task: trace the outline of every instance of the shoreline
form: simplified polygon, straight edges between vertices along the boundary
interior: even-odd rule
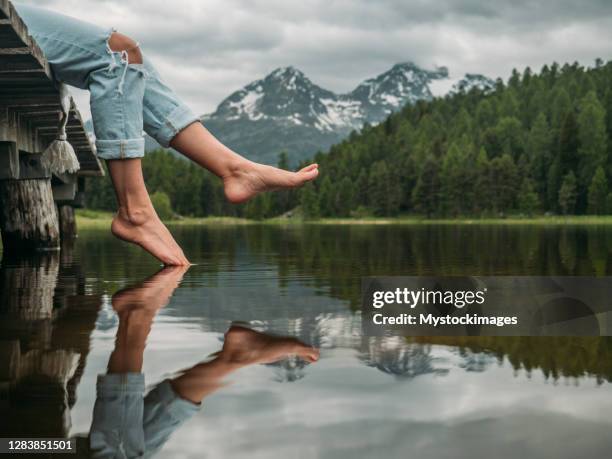
[[[236,225],[271,225],[290,226],[313,225],[403,225],[411,226],[434,225],[447,225],[476,226],[481,225],[500,226],[504,225],[513,226],[523,225],[546,226],[594,225],[612,225],[612,215],[598,216],[590,216],[545,216],[523,217],[493,218],[469,218],[465,217],[453,219],[447,218],[434,218],[430,219],[418,216],[382,218],[325,218],[313,220],[303,220],[299,218],[288,219],[279,217],[263,220],[253,220],[235,217],[187,217],[179,219],[163,221],[167,226],[200,226],[213,225],[217,226]],[[105,228],[110,226],[113,214],[108,212],[85,210],[76,210],[77,227],[82,229],[93,228]]]

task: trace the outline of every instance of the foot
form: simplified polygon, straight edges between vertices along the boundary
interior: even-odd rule
[[[311,363],[319,360],[319,350],[305,344],[294,338],[282,337],[264,334],[244,327],[233,325],[225,335],[225,341],[220,356],[232,363],[243,365],[247,365],[259,363],[273,363],[292,355],[296,355],[306,361]]]
[[[173,293],[179,285],[184,275],[189,268],[189,264],[179,266],[166,266],[152,276],[137,285],[126,288],[119,291],[114,294],[111,301],[114,310],[120,314],[125,311],[142,310],[151,311],[155,313],[166,305]]]
[[[232,168],[231,172],[223,178],[225,195],[230,202],[237,203],[245,202],[256,195],[262,192],[280,189],[300,187],[307,182],[315,179],[318,175],[318,164],[312,164],[304,168],[297,172],[292,172],[265,165],[260,164],[249,161],[245,161]]]
[[[120,208],[112,223],[111,228],[112,233],[119,239],[139,245],[145,250],[158,259],[165,265],[189,265],[189,262],[176,242],[168,230],[163,224],[153,209],[128,213],[126,209]]]

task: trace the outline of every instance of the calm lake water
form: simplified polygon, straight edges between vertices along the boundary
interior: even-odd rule
[[[105,230],[82,230],[76,243],[61,252],[24,260],[2,260],[0,283],[0,437],[78,437],[83,445],[93,423],[101,433],[119,429],[138,444],[140,403],[127,408],[102,395],[95,406],[97,376],[112,367],[115,374],[137,373],[141,367],[147,388],[158,397],[163,388],[178,387],[163,381],[187,374],[185,389],[204,398],[200,407],[181,400],[147,397],[144,408],[145,452],[164,458],[456,458],[607,458],[612,448],[612,338],[443,338],[372,337],[363,335],[359,310],[360,278],[369,275],[612,275],[612,227],[460,226],[230,226],[226,227],[179,227],[172,229],[194,266],[184,273],[164,269],[142,251],[114,240]],[[224,333],[237,320],[262,333],[235,342],[233,359],[225,360]],[[289,336],[320,349],[320,360],[311,364],[292,356],[296,342],[271,338],[269,334]],[[121,428],[122,415],[134,421]],[[172,415],[158,411],[166,403]],[[97,442],[111,441],[99,434]]]

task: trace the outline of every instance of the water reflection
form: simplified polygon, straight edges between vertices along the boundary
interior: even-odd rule
[[[197,412],[204,398],[223,387],[229,375],[247,366],[257,364],[272,364],[292,356],[311,363],[319,359],[319,351],[293,338],[276,336],[259,332],[238,324],[232,325],[225,334],[222,348],[208,359],[182,371],[176,376],[164,380],[156,385],[145,395],[145,383],[142,371],[145,345],[157,312],[166,305],[171,295],[177,287],[188,267],[173,267],[164,269],[140,284],[117,292],[112,299],[112,305],[119,318],[114,348],[110,356],[106,374],[98,376],[96,387],[97,392],[89,438],[90,455],[95,458],[140,457],[152,457],[162,448],[172,433]]]
[[[133,451],[154,451],[165,442],[157,457],[263,457],[294,457],[297,449],[306,457],[446,457],[451,450],[455,457],[482,456],[515,457],[517,442],[524,446],[525,457],[596,457],[609,449],[609,418],[598,413],[612,408],[612,337],[429,337],[367,336],[357,309],[361,275],[462,274],[611,274],[612,232],[606,228],[448,228],[327,228],[178,228],[178,242],[200,258],[191,270],[169,269],[148,277],[155,265],[138,251],[121,245],[102,232],[83,232],[74,249],[27,259],[3,259],[0,272],[0,436],[79,436],[79,442],[103,454],[115,439],[117,426],[104,420],[123,412],[130,420],[122,432],[133,430]],[[322,349],[321,361],[309,367],[310,347],[301,358],[286,355],[302,350],[295,341],[269,341],[272,330]],[[126,404],[104,404],[104,398],[116,390],[116,384],[135,389]],[[233,336],[246,335],[239,339],[256,351],[226,361]],[[188,423],[167,424],[158,408],[160,399],[177,408],[177,422],[192,417]],[[231,385],[223,385],[233,368],[240,367]],[[256,332],[230,326],[240,319]],[[257,351],[259,342],[266,342],[269,354]],[[152,386],[144,388],[143,372]],[[195,410],[203,397],[205,409]]]
[[[68,245],[60,254],[56,252],[44,253],[26,258],[3,258],[0,268],[0,397],[3,414],[0,418],[0,432],[5,436],[26,436],[67,437],[71,427],[70,412],[76,401],[75,393],[85,367],[90,345],[89,337],[94,327],[101,296],[84,292],[84,278],[78,266],[71,264],[71,251]]]

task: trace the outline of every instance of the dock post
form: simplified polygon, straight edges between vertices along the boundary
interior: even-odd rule
[[[50,178],[43,179],[9,180],[0,180],[0,229],[2,233],[2,239],[4,250],[14,252],[48,249],[59,249],[60,241],[60,232],[55,203],[53,197]]]

